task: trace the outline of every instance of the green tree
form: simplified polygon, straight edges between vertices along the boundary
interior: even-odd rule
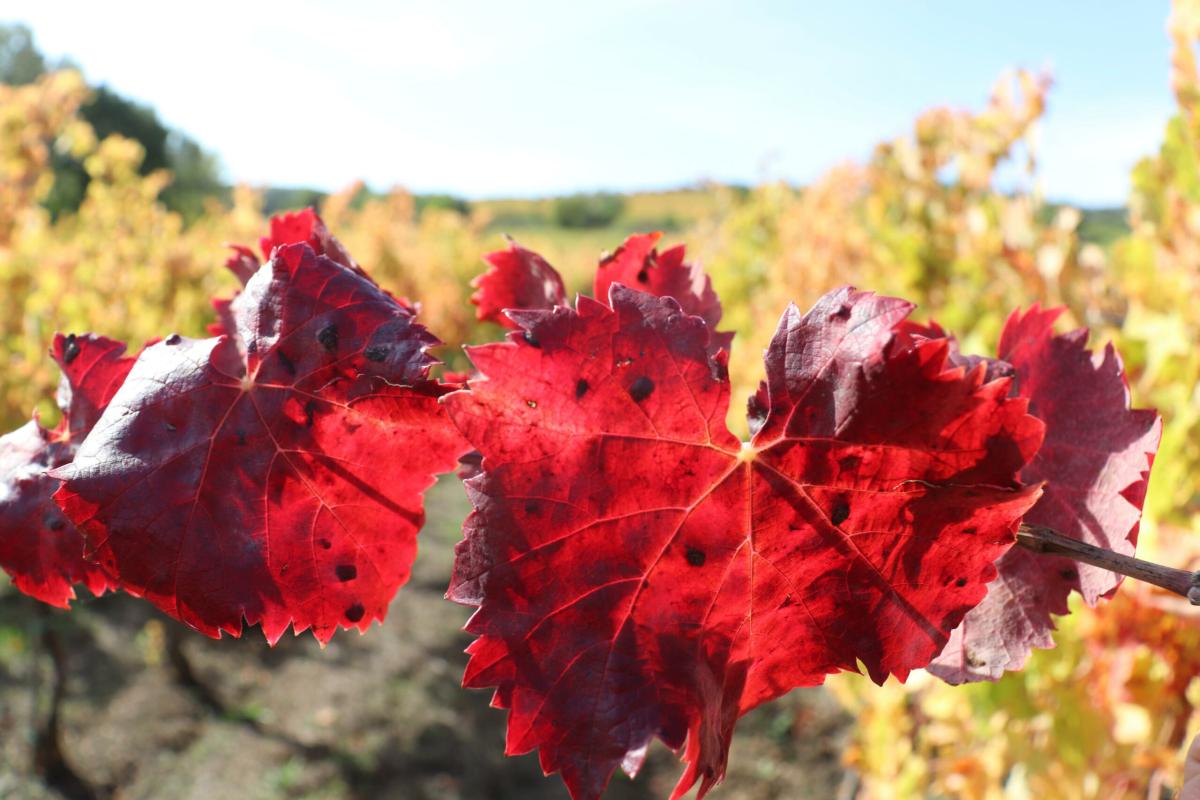
[[[221,181],[219,163],[215,155],[203,149],[194,139],[165,125],[152,107],[131,100],[105,85],[94,88],[92,97],[80,110],[81,115],[92,127],[100,140],[111,134],[119,134],[137,141],[146,154],[140,168],[142,175],[161,169],[169,169],[175,177],[161,197],[165,205],[190,220],[199,216],[208,197],[224,197],[228,191]],[[0,25],[0,82],[15,85],[31,83],[49,70],[69,66],[68,62],[51,64],[37,48],[28,26],[17,25]],[[84,198],[89,178],[80,161],[64,154],[56,154],[54,158],[55,182],[44,204],[54,216],[77,209]]]
[[[25,25],[0,25],[0,83],[12,85],[23,85],[31,83],[47,71],[48,67],[45,56],[35,47],[31,31]]]

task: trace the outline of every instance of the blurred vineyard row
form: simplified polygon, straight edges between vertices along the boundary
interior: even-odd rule
[[[880,144],[866,163],[841,165],[804,190],[770,183],[746,193],[715,189],[682,238],[712,275],[726,308],[726,326],[738,331],[731,371],[743,398],[759,379],[759,354],[787,301],[804,307],[829,288],[847,283],[908,298],[961,337],[968,352],[990,353],[1008,310],[1036,302],[1067,305],[1071,324],[1090,326],[1096,339],[1114,339],[1125,358],[1136,403],[1160,408],[1167,424],[1148,499],[1141,552],[1172,565],[1195,567],[1200,551],[1195,529],[1200,505],[1200,185],[1200,82],[1194,49],[1200,38],[1200,4],[1177,2],[1168,26],[1173,45],[1171,83],[1179,106],[1158,153],[1146,156],[1130,176],[1129,233],[1103,246],[1081,242],[1079,211],[1049,207],[1040,195],[1034,132],[1051,90],[1049,77],[1023,72],[1005,77],[980,110],[935,109],[920,116],[908,135]],[[1131,582],[1098,611],[1083,609],[1063,621],[1056,650],[1038,653],[1026,670],[993,684],[951,689],[918,672],[906,686],[875,687],[857,676],[839,676],[829,683],[836,696],[859,715],[860,725],[845,759],[861,773],[866,797],[1068,798],[1159,797],[1162,786],[1177,785],[1182,746],[1200,725],[1200,620],[1190,608]],[[11,430],[37,406],[46,412],[58,376],[45,351],[54,330],[95,330],[136,343],[174,331],[198,337],[211,318],[210,298],[232,292],[234,279],[222,269],[225,242],[255,242],[265,226],[261,192],[239,187],[230,207],[214,202],[189,226],[157,201],[170,175],[139,175],[140,147],[117,136],[99,141],[77,112],[88,91],[77,73],[58,71],[24,87],[0,87],[0,422]],[[357,204],[360,187],[347,187],[319,209],[332,230],[386,288],[420,301],[425,322],[450,345],[441,355],[457,368],[465,365],[456,345],[499,335],[474,320],[468,281],[481,270],[480,255],[502,245],[485,205],[469,211],[417,207],[401,189]],[[540,250],[563,271],[572,289],[584,289],[600,249],[620,241],[534,231],[521,243]],[[57,150],[81,160],[92,179],[80,210],[52,220],[40,204],[52,187],[51,156]],[[1017,189],[997,187],[1000,168],[1021,175]]]

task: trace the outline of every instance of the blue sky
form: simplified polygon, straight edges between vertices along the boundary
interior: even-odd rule
[[[1042,187],[1048,197],[1090,205],[1124,203],[1132,163],[1156,148],[1173,106],[1168,84],[1167,2],[918,2],[685,2],[678,0],[579,2],[327,2],[323,0],[216,0],[201,4],[8,0],[0,5],[0,19],[29,23],[43,51],[74,58],[90,78],[155,106],[163,117],[219,154],[229,179],[336,189],[359,177],[379,189],[398,183],[417,191],[447,191],[472,197],[547,194],[574,190],[662,188],[708,179],[751,182],[777,177],[805,183],[840,161],[866,158],[875,142],[906,132],[915,114],[933,105],[979,107],[1006,66],[1049,67],[1057,78],[1041,135]]]

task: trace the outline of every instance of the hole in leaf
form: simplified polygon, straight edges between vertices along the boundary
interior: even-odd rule
[[[329,324],[322,328],[317,334],[317,339],[327,352],[334,352],[337,348],[339,339],[337,330],[335,324]]]
[[[80,349],[75,334],[69,334],[66,338],[64,346],[63,359],[64,364],[69,365],[80,354]]]
[[[632,399],[636,402],[640,402],[647,398],[654,390],[655,386],[653,380],[646,376],[642,376],[633,382],[629,389],[629,393]]]

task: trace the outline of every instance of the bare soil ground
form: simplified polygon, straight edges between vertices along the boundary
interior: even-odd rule
[[[233,799],[263,800],[488,799],[548,800],[568,797],[559,778],[543,778],[535,755],[503,757],[505,714],[489,707],[490,693],[460,689],[468,636],[460,631],[470,611],[442,599],[466,501],[458,481],[446,479],[429,492],[429,518],[413,577],[394,600],[386,623],[363,636],[342,632],[323,651],[309,635],[286,638],[270,649],[256,629],[240,640],[210,640],[163,616],[146,603],[124,595],[80,599],[72,613],[49,610],[5,587],[0,595],[0,798],[72,800]],[[833,798],[848,789],[839,758],[850,720],[823,690],[800,690],[749,715],[738,727],[726,783],[710,796],[724,800]],[[614,800],[667,798],[680,770],[674,754],[658,745],[635,782],[618,773],[605,797]]]

